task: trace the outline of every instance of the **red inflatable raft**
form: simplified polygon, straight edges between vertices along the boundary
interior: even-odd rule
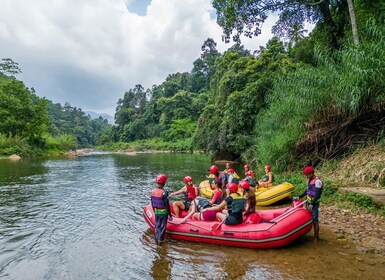
[[[181,218],[177,218],[173,217],[173,220],[168,222],[166,230],[166,237],[173,239],[217,244],[231,246],[254,248],[273,248],[285,246],[310,231],[312,227],[312,217],[308,210],[304,209],[301,204],[294,207],[266,210],[260,210],[248,216],[242,224],[234,226],[226,225],[217,221],[210,222],[190,219],[183,223]],[[144,208],[144,219],[154,233],[155,217],[151,204]],[[182,217],[187,213],[182,212]]]

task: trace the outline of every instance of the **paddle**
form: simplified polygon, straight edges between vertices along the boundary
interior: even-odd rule
[[[282,216],[287,214],[291,212],[300,206],[301,206],[306,203],[306,200],[304,201],[299,204],[298,204],[292,208],[289,208],[288,211],[285,212],[275,218],[269,221],[272,222],[273,222]]]

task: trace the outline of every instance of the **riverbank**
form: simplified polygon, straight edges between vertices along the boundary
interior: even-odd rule
[[[341,208],[335,205],[329,204],[320,204],[320,223],[321,229],[324,227],[336,234],[339,241],[344,242],[348,240],[352,241],[356,246],[356,249],[366,253],[373,253],[385,255],[385,221],[382,216],[369,212],[364,209],[359,209],[353,210],[345,208]],[[321,240],[322,238],[322,229],[321,231]]]

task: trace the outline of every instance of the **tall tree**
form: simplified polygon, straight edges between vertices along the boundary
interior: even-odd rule
[[[236,42],[240,42],[240,36],[244,35],[248,37],[258,36],[261,32],[262,25],[270,13],[275,13],[280,16],[273,29],[273,33],[281,36],[296,24],[301,24],[305,21],[315,22],[323,24],[327,30],[330,41],[330,45],[335,49],[339,48],[339,44],[338,39],[344,35],[333,17],[333,13],[343,14],[347,9],[345,0],[338,0],[336,1],[326,0],[315,2],[308,0],[272,0],[268,1],[260,0],[251,1],[239,0],[213,0],[213,6],[217,11],[217,22],[223,29],[224,34],[223,37],[226,42],[229,42],[231,37]]]

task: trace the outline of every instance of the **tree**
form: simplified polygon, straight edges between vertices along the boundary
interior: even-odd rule
[[[339,14],[344,16],[344,12],[347,11],[345,0],[338,1],[324,0],[316,3],[310,0],[273,0],[269,1],[259,0],[252,1],[236,0],[213,0],[213,6],[217,11],[217,22],[223,29],[224,34],[223,38],[225,42],[229,42],[231,37],[236,42],[240,42],[240,36],[244,35],[248,37],[258,36],[261,32],[262,25],[270,13],[278,13],[279,18],[272,30],[274,34],[281,36],[295,25],[301,24],[306,21],[321,23],[325,26],[331,47],[335,49],[339,49],[339,44],[338,39],[343,36],[343,29],[340,28],[333,17],[333,13]]]
[[[0,63],[0,72],[4,74],[5,75],[12,77],[16,77],[14,76],[23,72],[21,70],[19,67],[18,63],[14,62],[12,59],[8,58],[3,58],[2,61],[4,62]]]

